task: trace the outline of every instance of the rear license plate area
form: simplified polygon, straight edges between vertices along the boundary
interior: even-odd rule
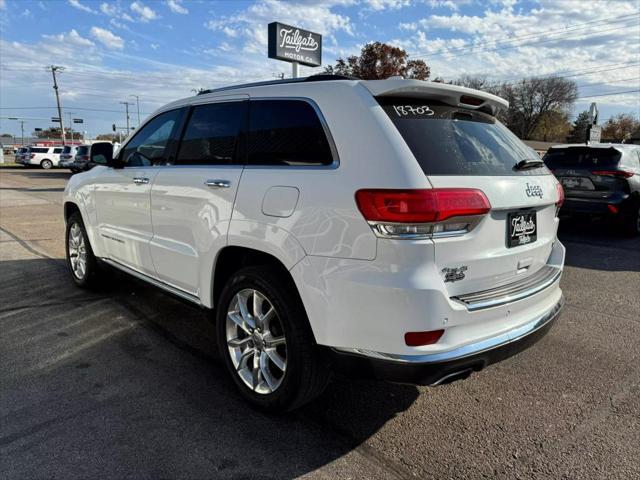
[[[561,177],[561,183],[564,188],[570,190],[594,190],[595,187],[591,179],[584,177]]]
[[[530,210],[526,211],[509,212],[507,219],[507,246],[510,248],[529,244],[535,242],[537,238],[537,218],[535,210]]]

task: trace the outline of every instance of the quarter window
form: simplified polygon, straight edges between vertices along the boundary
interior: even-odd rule
[[[160,114],[144,126],[126,145],[122,152],[122,161],[126,167],[132,167],[158,165],[162,165],[166,163],[168,150],[173,133],[179,123],[182,114],[182,110],[174,110]]]
[[[181,142],[176,161],[177,165],[224,165],[240,163],[238,153],[238,139],[246,117],[246,101],[241,101],[201,105],[194,107]]]
[[[300,100],[258,100],[250,102],[250,119],[248,153],[248,165],[304,166],[316,166],[329,165],[333,163],[333,156],[322,124],[315,110],[308,102]]]

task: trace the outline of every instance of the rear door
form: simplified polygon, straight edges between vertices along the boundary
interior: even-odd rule
[[[213,260],[219,250],[225,246],[236,193],[243,168],[243,154],[240,147],[240,138],[247,120],[247,96],[238,96],[193,106],[190,110],[174,163],[162,168],[156,178],[151,192],[152,218],[154,234],[150,247],[158,278],[166,283],[197,296],[199,285],[210,282]]]
[[[445,284],[451,295],[479,291],[518,280],[534,273],[547,263],[557,231],[556,204],[558,197],[555,177],[544,167],[518,169],[515,164],[523,160],[541,161],[538,155],[492,116],[482,112],[448,105],[427,99],[392,98],[380,100],[384,109],[408,145],[433,188],[477,188],[486,194],[492,209],[470,232],[462,235],[434,237],[436,263],[446,280],[446,271],[464,272],[463,279],[453,278]]]

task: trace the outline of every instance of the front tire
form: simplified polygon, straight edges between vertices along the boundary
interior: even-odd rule
[[[226,367],[243,397],[259,409],[275,412],[289,411],[299,407],[313,399],[323,391],[330,377],[329,369],[314,341],[303,306],[292,280],[281,273],[276,273],[272,267],[258,266],[244,268],[233,274],[224,288],[216,309],[216,323],[218,347]]]
[[[53,165],[52,161],[48,159],[43,159],[40,165],[43,169],[47,170],[52,168],[53,166]]]
[[[87,289],[96,287],[100,281],[101,271],[92,250],[80,212],[76,212],[71,215],[67,221],[66,228],[65,245],[67,264],[72,278],[74,282],[78,287]]]

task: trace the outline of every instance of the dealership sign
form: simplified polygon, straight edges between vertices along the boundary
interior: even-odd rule
[[[322,46],[322,36],[319,34],[277,22],[273,22],[268,25],[268,57],[309,66],[317,66],[321,65]]]

